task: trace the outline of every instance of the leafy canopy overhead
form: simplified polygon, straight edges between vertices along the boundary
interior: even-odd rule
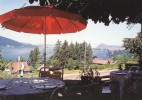
[[[50,5],[58,9],[71,12],[78,13],[82,15],[86,20],[91,19],[95,22],[95,23],[100,22],[104,23],[105,25],[109,25],[110,22],[114,22],[114,23],[118,24],[125,21],[129,24],[130,23],[142,23],[142,0],[28,0],[30,1],[28,2],[32,4],[35,1],[35,2],[39,2],[39,3],[41,6]]]

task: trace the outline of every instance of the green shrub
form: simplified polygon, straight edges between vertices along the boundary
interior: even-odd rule
[[[116,69],[117,68],[115,64],[110,64],[100,65],[96,64],[92,64],[91,63],[90,68],[102,70],[105,69]]]
[[[12,78],[15,77],[7,72],[5,72],[1,70],[0,71],[0,78]]]

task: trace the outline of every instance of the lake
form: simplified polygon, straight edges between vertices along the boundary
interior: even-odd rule
[[[28,59],[30,52],[30,51],[34,49],[36,47],[25,47],[27,48],[22,47],[14,48],[10,47],[12,48],[4,47],[2,48],[0,48],[1,52],[3,58],[9,60],[15,60],[19,57],[17,56],[21,56],[25,59]],[[93,56],[97,56],[97,57],[102,59],[106,59],[109,57],[107,56],[108,50],[97,50],[93,49]],[[47,58],[54,54],[53,48],[47,48]],[[44,50],[43,49],[42,47],[39,47],[39,49],[41,53],[42,56]]]
[[[9,60],[15,60],[19,57],[17,56],[21,56],[25,59],[28,59],[29,57],[30,51],[34,49],[36,47],[28,47],[24,48],[24,47],[13,48],[3,47],[5,48],[0,48],[1,52],[3,58]],[[53,53],[52,51],[54,50],[50,49],[47,48],[47,57],[51,56]],[[39,48],[39,49],[41,53],[41,56],[43,52],[43,48]]]
[[[93,49],[93,56],[97,56],[97,57],[105,60],[109,58],[108,55],[108,50],[102,50],[104,49],[97,50]]]

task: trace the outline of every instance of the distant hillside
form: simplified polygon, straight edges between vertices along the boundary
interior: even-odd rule
[[[23,58],[28,59],[31,49],[32,50],[36,47],[38,47],[41,53],[42,54],[44,50],[42,49],[44,49],[44,45],[34,45],[26,43],[22,43],[11,39],[0,36],[0,47],[1,53],[3,58],[9,60],[15,60],[19,57],[17,56],[22,56]],[[49,56],[53,55],[54,52],[53,48],[54,50],[54,45],[47,44],[47,48],[46,49],[47,53],[47,57],[51,57]]]
[[[105,44],[101,44],[99,45],[95,48],[103,49],[116,50],[124,50],[124,48],[120,45],[109,45]]]
[[[30,45],[32,44],[18,42],[14,40],[0,36],[0,47],[33,47],[35,45]]]
[[[48,48],[52,49],[56,46],[53,44],[46,44],[46,48]],[[39,44],[35,46],[40,47],[44,48],[44,44]]]

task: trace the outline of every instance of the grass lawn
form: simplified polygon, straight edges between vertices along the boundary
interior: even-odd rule
[[[34,77],[39,77],[39,71],[34,71],[31,73],[25,73],[24,76],[25,77],[29,78]],[[0,77],[3,78],[9,78],[20,77],[20,75],[18,75],[16,76],[15,74],[11,75],[7,75],[2,72],[0,72]],[[70,70],[64,69],[64,75],[67,74],[79,74],[79,71],[81,70]],[[109,69],[111,68],[105,68],[107,69],[97,70],[100,71],[111,70]]]

